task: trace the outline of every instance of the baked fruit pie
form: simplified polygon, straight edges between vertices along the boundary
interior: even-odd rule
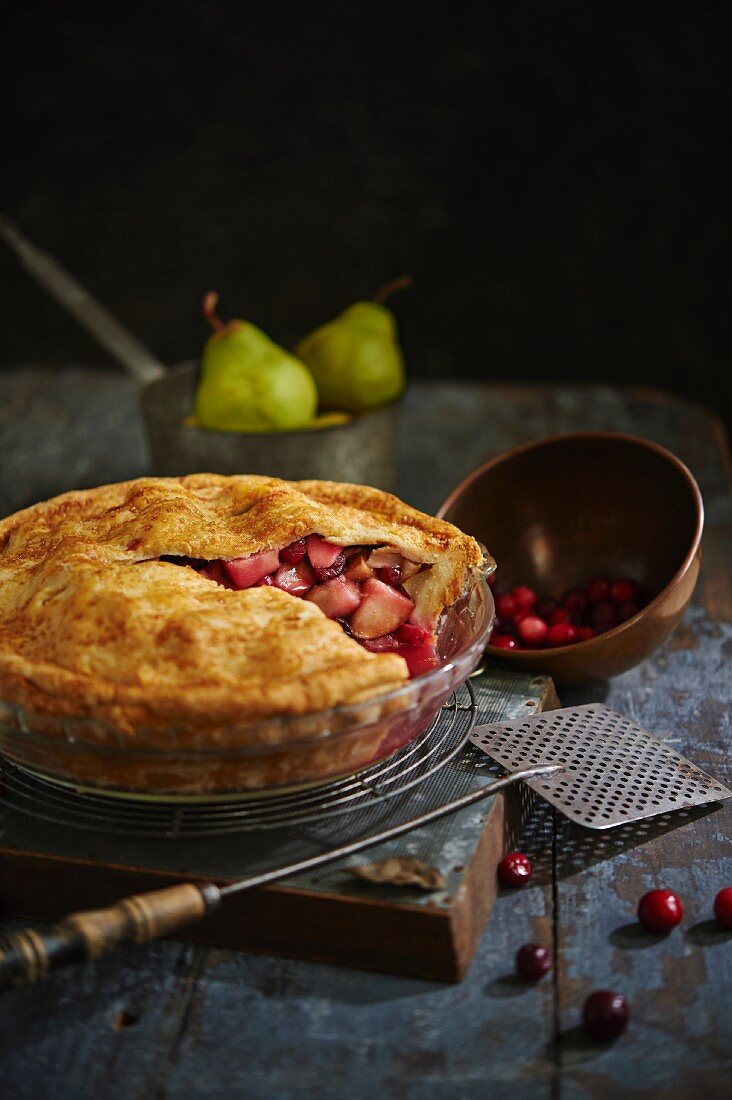
[[[485,560],[480,545],[448,523],[420,513],[388,494],[367,487],[318,481],[288,482],[265,477],[198,474],[176,479],[144,479],[68,493],[10,516],[0,523],[0,699],[36,716],[92,720],[96,743],[164,751],[174,731],[178,747],[198,749],[242,743],[281,753],[288,736],[280,719],[376,698],[439,665],[434,637],[442,611],[454,604]],[[90,781],[140,783],[105,763],[100,753]],[[302,778],[298,770],[278,767],[275,775],[257,775],[251,786]],[[351,761],[331,761],[343,770]],[[169,774],[161,786],[176,786]]]

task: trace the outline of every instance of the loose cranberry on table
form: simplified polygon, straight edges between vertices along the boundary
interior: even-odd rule
[[[498,866],[498,875],[504,885],[513,886],[522,886],[530,880],[532,873],[532,865],[527,856],[518,852],[509,852],[501,861]]]
[[[714,903],[714,912],[716,919],[721,926],[726,929],[732,929],[732,886],[721,889],[716,896]]]
[[[552,964],[548,949],[542,945],[534,943],[526,943],[517,952],[515,959],[516,968],[519,975],[526,981],[539,981],[551,968]]]
[[[583,1025],[588,1034],[599,1041],[609,1041],[615,1039],[625,1030],[629,1017],[629,1010],[627,1002],[623,995],[613,991],[605,990],[600,990],[593,993],[586,999],[583,1009]]]
[[[669,890],[661,889],[656,889],[645,894],[640,900],[638,907],[638,917],[641,923],[648,929],[655,932],[670,932],[681,920],[684,912],[682,903],[678,896]]]

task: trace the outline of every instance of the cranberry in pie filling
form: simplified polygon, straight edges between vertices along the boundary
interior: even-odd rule
[[[411,678],[420,675],[438,664],[434,632],[409,621],[416,604],[402,584],[429,566],[409,560],[390,547],[342,547],[316,534],[294,540],[280,550],[266,550],[239,558],[202,562],[184,558],[176,559],[180,564],[192,566],[204,577],[226,588],[240,590],[262,585],[274,586],[292,595],[312,602],[330,619],[337,620],[349,634],[371,652],[393,652],[405,658]]]

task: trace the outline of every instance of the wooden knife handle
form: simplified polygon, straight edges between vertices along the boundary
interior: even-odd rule
[[[8,934],[0,945],[0,990],[40,980],[53,969],[94,958],[113,951],[124,944],[145,942],[161,937],[198,920],[218,907],[221,899],[219,889],[213,884],[198,885],[187,883],[125,898],[108,908],[74,913],[44,930],[27,929]]]

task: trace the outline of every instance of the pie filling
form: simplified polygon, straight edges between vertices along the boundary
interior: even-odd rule
[[[346,632],[370,652],[395,652],[406,661],[411,678],[439,665],[434,633],[409,620],[416,605],[403,586],[409,579],[430,566],[411,561],[385,546],[339,546],[314,534],[297,540],[280,550],[266,550],[246,557],[211,561],[166,555],[162,560],[193,568],[203,577],[229,589],[240,590],[258,586],[274,586],[290,594],[315,603],[328,618],[338,621]]]

